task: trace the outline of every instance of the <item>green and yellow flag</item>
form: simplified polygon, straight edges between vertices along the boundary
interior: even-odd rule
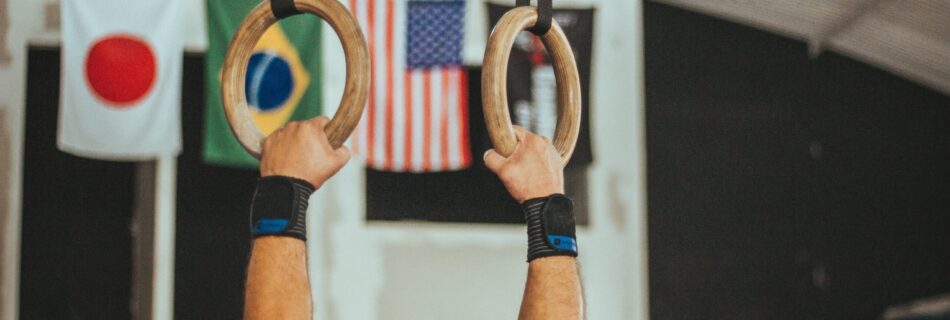
[[[281,127],[289,121],[311,118],[321,113],[321,66],[320,39],[321,19],[307,15],[297,15],[282,20],[268,29],[257,44],[249,61],[245,88],[253,119],[260,130],[266,135]],[[261,1],[258,0],[207,0],[209,43],[206,59],[206,98],[204,158],[208,163],[237,167],[254,168],[259,162],[248,154],[231,133],[222,106],[220,86],[220,73],[228,45],[238,26],[248,12]]]

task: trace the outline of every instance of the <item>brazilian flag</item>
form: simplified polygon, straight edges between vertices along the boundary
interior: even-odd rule
[[[258,128],[267,135],[292,120],[308,119],[321,114],[321,55],[319,47],[322,21],[313,15],[296,15],[282,20],[268,29],[255,47],[249,62],[245,88],[253,119]],[[236,167],[255,168],[259,163],[244,150],[231,132],[223,109],[220,88],[220,73],[228,45],[238,26],[245,16],[261,0],[207,0],[209,42],[205,68],[206,102],[204,158],[208,163]]]

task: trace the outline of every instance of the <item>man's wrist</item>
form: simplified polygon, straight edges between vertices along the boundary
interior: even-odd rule
[[[553,256],[577,256],[577,247],[573,209],[573,202],[562,194],[554,194],[546,197],[534,198],[525,201],[522,206],[527,225],[528,243],[528,263],[538,258]]]
[[[259,179],[251,207],[251,233],[254,238],[262,236],[287,236],[306,241],[306,214],[309,198],[315,190],[312,184],[304,180],[285,176],[266,176]]]
[[[303,177],[303,175],[298,175],[287,173],[283,173],[269,170],[266,172],[262,170],[260,173],[260,178],[273,177],[284,177],[299,180],[307,183],[307,185],[313,189],[319,189],[321,186],[321,182],[317,181]]]
[[[553,195],[560,194],[564,195],[564,191],[563,187],[549,186],[551,187],[533,188],[531,189],[532,191],[523,195],[518,200],[519,204],[523,204],[527,201],[532,199],[545,198]]]

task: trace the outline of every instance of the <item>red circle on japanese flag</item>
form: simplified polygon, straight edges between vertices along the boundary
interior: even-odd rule
[[[154,84],[156,76],[156,58],[152,49],[145,41],[136,36],[124,35],[108,35],[94,42],[88,52],[85,62],[85,75],[92,92],[101,100],[111,107],[124,108],[131,107],[148,93]]]

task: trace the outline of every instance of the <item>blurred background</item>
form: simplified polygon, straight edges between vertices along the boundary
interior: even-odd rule
[[[565,171],[568,194],[576,200],[580,259],[589,319],[950,319],[950,3],[940,0],[658,0],[556,0],[554,16],[571,41],[581,78],[584,116],[577,148]],[[0,0],[0,319],[238,319],[242,317],[244,279],[249,246],[248,208],[257,176],[256,163],[232,138],[221,108],[219,74],[227,46],[241,20],[259,2],[251,0]],[[495,22],[514,5],[514,0],[342,0],[361,25],[373,57],[373,94],[349,146],[358,156],[310,199],[308,253],[316,319],[511,319],[517,316],[526,273],[524,220],[517,206],[480,160],[489,143],[482,113],[480,77],[485,44]],[[282,20],[261,37],[248,66],[247,97],[255,123],[266,132],[288,121],[336,112],[346,75],[342,49],[334,31],[315,16],[301,15]],[[508,70],[508,99],[514,122],[547,136],[555,130],[556,104],[552,64],[539,39],[524,31],[515,42]]]

